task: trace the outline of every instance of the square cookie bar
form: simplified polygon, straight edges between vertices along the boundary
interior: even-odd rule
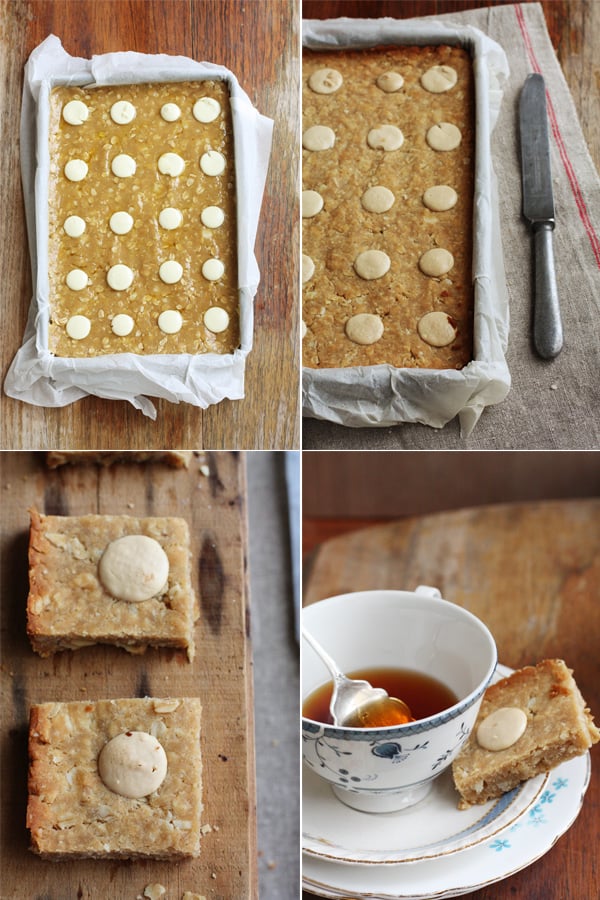
[[[481,803],[500,796],[525,780],[547,771],[568,760],[584,753],[600,739],[600,735],[570,670],[561,659],[551,659],[522,669],[492,685],[486,690],[474,729],[452,766],[455,785],[461,796],[463,806]]]
[[[470,54],[461,47],[441,46],[387,46],[361,50],[303,51],[303,285],[303,364],[310,368],[334,368],[386,364],[401,368],[461,369],[472,360],[474,292],[472,283],[473,205],[475,154],[474,81]]]
[[[206,81],[53,88],[50,97],[49,143],[50,167],[48,223],[50,316],[47,348],[57,357],[89,357],[112,353],[159,354],[231,353],[239,344],[236,213],[233,133],[229,94],[225,81]]]
[[[145,857],[168,859],[199,856],[200,846],[202,799],[202,771],[200,741],[201,704],[198,698],[167,699],[143,698],[40,704],[30,710],[27,826],[31,834],[31,849],[47,859],[58,860],[76,857],[119,858]]]
[[[43,657],[60,650],[73,649],[99,643],[114,644],[134,653],[142,653],[149,645],[185,649],[190,660],[194,657],[194,626],[199,610],[191,579],[189,531],[185,520],[177,518],[140,518],[122,515],[114,516],[88,515],[76,517],[45,516],[31,509],[29,556],[30,589],[27,604],[27,630],[33,649]]]

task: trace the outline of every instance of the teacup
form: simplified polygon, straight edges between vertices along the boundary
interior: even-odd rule
[[[322,600],[303,609],[303,624],[345,673],[372,668],[403,668],[425,673],[444,683],[459,699],[454,705],[434,715],[409,723],[375,729],[337,727],[302,717],[303,761],[331,785],[336,796],[350,807],[367,812],[391,812],[414,805],[427,795],[435,779],[451,764],[473,728],[482,698],[497,665],[497,647],[487,627],[466,609],[443,599],[438,589],[420,585],[415,591],[378,590],[350,593]],[[331,680],[328,670],[313,649],[304,641],[302,648],[302,701],[321,685]]]

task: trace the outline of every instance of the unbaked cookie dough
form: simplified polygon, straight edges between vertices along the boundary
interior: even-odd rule
[[[343,78],[340,72],[331,68],[321,68],[312,73],[308,80],[308,85],[315,93],[322,94],[329,94],[333,93],[339,89],[343,82]]]
[[[455,149],[460,145],[462,137],[460,129],[456,125],[446,122],[441,122],[430,127],[426,135],[426,141],[431,148],[437,151],[451,151]]]
[[[321,151],[333,148],[335,144],[335,133],[330,127],[321,125],[314,125],[307,129],[303,135],[303,147],[308,150],[313,151]]]
[[[451,318],[445,313],[441,311],[435,311],[425,314],[419,321],[417,327],[418,332],[423,341],[433,347],[443,347],[452,343],[455,339],[457,334],[457,330]]]
[[[323,208],[324,202],[321,194],[313,190],[307,190],[302,192],[302,218],[311,218],[317,215]]]
[[[354,262],[354,268],[357,274],[364,280],[374,280],[382,277],[389,271],[391,263],[389,256],[383,251],[374,249],[360,252]]]
[[[98,564],[98,572],[100,580],[108,593],[116,599],[128,602],[144,602],[154,597],[161,592],[167,584],[169,572],[169,560],[161,545],[154,539],[146,535],[126,535],[108,544]]]
[[[384,332],[383,322],[379,316],[367,313],[362,313],[353,316],[347,320],[345,327],[345,331],[348,338],[355,343],[363,345],[370,345],[375,343],[380,340]]]
[[[439,65],[429,68],[421,77],[421,84],[429,93],[443,93],[451,89],[456,85],[458,76],[455,69],[446,65]]]
[[[419,260],[419,267],[425,275],[433,277],[439,277],[449,272],[454,267],[454,257],[449,251],[443,248],[432,248],[424,253]]]
[[[451,187],[447,185],[434,185],[426,190],[423,195],[423,202],[425,206],[431,210],[436,212],[447,211],[451,209],[456,205],[458,198],[457,192]]]

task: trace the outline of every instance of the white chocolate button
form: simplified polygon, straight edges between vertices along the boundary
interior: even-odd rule
[[[454,207],[457,202],[458,196],[455,190],[451,187],[447,185],[435,185],[425,191],[423,195],[423,202],[426,207],[434,211],[446,211]]]
[[[395,196],[391,190],[383,186],[375,186],[365,191],[361,198],[361,203],[364,209],[370,212],[381,213],[388,211],[393,205],[395,201]]]
[[[304,284],[308,282],[313,276],[315,271],[315,266],[313,261],[311,257],[306,254],[302,254],[302,283]]]
[[[202,210],[200,217],[202,224],[206,227],[213,229],[220,227],[223,224],[225,217],[224,211],[220,208],[216,206],[209,206]]]
[[[130,731],[117,735],[104,745],[98,757],[98,772],[103,783],[110,791],[130,799],[139,799],[157,791],[166,777],[168,765],[165,750],[156,738],[145,732]]]
[[[504,707],[496,710],[482,720],[477,729],[476,738],[482,748],[493,751],[500,751],[513,745],[525,732],[527,725],[527,715],[523,710],[517,707]]]
[[[455,149],[459,146],[462,136],[459,128],[451,123],[442,122],[433,126],[427,131],[426,140],[430,147],[437,151],[450,151]]]
[[[164,174],[175,177],[181,175],[185,168],[185,163],[182,157],[175,153],[171,152],[167,152],[160,156],[158,162],[158,168],[162,175]]]
[[[315,125],[310,127],[304,132],[302,142],[305,149],[316,152],[326,150],[333,148],[335,141],[335,133],[329,126]]]
[[[72,159],[67,162],[64,168],[64,173],[67,179],[72,182],[78,182],[84,179],[88,173],[88,165],[84,160],[78,159]]]
[[[315,93],[322,94],[329,94],[333,93],[339,89],[343,82],[343,77],[340,72],[332,68],[322,68],[313,72],[308,79],[308,85]]]
[[[125,178],[133,176],[136,171],[136,163],[134,159],[127,154],[119,154],[111,161],[111,170],[115,176]]]
[[[81,236],[86,231],[86,223],[84,219],[76,215],[68,216],[63,225],[63,227],[65,232],[68,236],[76,238]]]
[[[384,330],[383,322],[379,316],[365,313],[356,315],[347,320],[345,327],[346,334],[349,339],[355,343],[363,345],[369,345],[375,343],[382,337]]]
[[[109,222],[109,227],[115,234],[122,235],[129,233],[133,227],[134,221],[132,216],[125,211],[118,211],[111,215]]]
[[[133,281],[134,275],[133,271],[127,266],[123,264],[116,264],[109,269],[106,276],[108,285],[115,291],[120,291],[128,289],[131,285]]]
[[[173,230],[181,226],[183,219],[183,214],[179,209],[171,207],[166,207],[160,211],[158,219],[160,227],[166,230]]]
[[[89,282],[88,276],[86,272],[80,269],[74,269],[69,271],[66,277],[66,283],[69,288],[74,291],[79,291],[88,286]]]
[[[225,158],[220,152],[213,150],[209,150],[200,157],[200,168],[206,175],[215,176],[222,174],[225,168],[226,163]]]
[[[98,564],[98,575],[103,586],[112,597],[128,602],[142,602],[156,596],[166,587],[169,573],[169,560],[162,546],[154,539],[146,535],[132,534],[116,539],[108,544]]]
[[[221,333],[227,329],[229,322],[229,316],[225,309],[218,307],[210,307],[205,313],[203,319],[205,325],[208,330],[214,333]]]
[[[369,131],[367,137],[367,142],[370,147],[374,149],[380,149],[389,152],[397,150],[402,146],[404,139],[402,131],[394,125],[382,125]]]
[[[361,253],[357,256],[354,262],[354,268],[357,274],[362,278],[366,280],[372,280],[377,279],[385,275],[390,267],[390,259],[385,252],[377,250],[369,250]]]
[[[221,107],[218,101],[211,97],[203,97],[196,101],[193,107],[193,115],[196,120],[202,123],[208,123],[214,121],[219,115],[221,111]]]
[[[174,260],[167,260],[159,266],[159,276],[162,281],[167,284],[173,284],[178,282],[181,280],[183,273],[183,268],[181,264]]]
[[[174,334],[180,331],[183,324],[183,319],[181,313],[177,310],[165,310],[158,316],[158,326],[161,331],[166,334]]]
[[[301,323],[301,335],[302,341],[306,336],[307,332],[307,328],[306,324],[304,320],[302,320]]]
[[[83,124],[88,118],[89,114],[89,110],[87,106],[83,101],[77,100],[71,100],[64,105],[62,112],[63,119],[69,124],[77,126]]]
[[[91,322],[85,315],[75,315],[70,317],[66,324],[66,331],[69,337],[75,340],[81,340],[86,338],[90,332],[91,328]]]
[[[111,107],[110,112],[111,119],[117,124],[128,124],[133,121],[136,116],[136,107],[128,101],[124,100],[115,102]]]
[[[112,318],[111,327],[114,334],[118,336],[125,336],[131,333],[134,327],[134,319],[127,314],[119,313]]]
[[[432,347],[443,347],[452,343],[456,339],[457,330],[449,316],[444,311],[434,311],[424,315],[417,324],[417,328],[420,338]]]
[[[316,216],[323,208],[324,202],[322,196],[317,191],[311,190],[306,190],[302,192],[302,218],[310,218]]]
[[[160,114],[164,121],[169,122],[177,121],[181,115],[181,109],[176,103],[168,102],[161,107]]]
[[[376,80],[377,86],[383,91],[387,93],[396,92],[401,89],[404,83],[404,78],[400,73],[393,71],[389,71],[381,74]]]
[[[448,91],[456,85],[458,76],[456,70],[449,66],[445,65],[436,65],[427,70],[421,77],[420,81],[422,85],[428,92],[435,93],[442,93]]]
[[[225,268],[223,263],[220,259],[214,258],[210,258],[203,263],[201,271],[204,278],[210,281],[217,281],[223,276]]]
[[[452,254],[448,251],[442,248],[434,248],[425,252],[419,259],[419,267],[424,274],[433,277],[439,277],[449,272],[452,268],[454,264],[454,259]]]

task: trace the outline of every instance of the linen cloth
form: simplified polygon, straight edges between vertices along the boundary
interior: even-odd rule
[[[600,447],[600,180],[587,148],[566,82],[549,37],[540,4],[520,4],[478,9],[435,17],[444,22],[478,27],[504,48],[510,64],[510,78],[504,86],[504,98],[497,125],[492,135],[492,156],[499,187],[500,216],[511,320],[507,360],[512,379],[512,387],[505,401],[486,408],[470,437],[461,438],[457,418],[440,430],[417,424],[403,424],[388,428],[353,429],[307,418],[303,418],[303,448],[312,449],[589,449]],[[542,360],[534,353],[531,335],[533,292],[532,235],[520,212],[522,204],[518,123],[518,98],[527,74],[540,71],[546,82],[556,222],[554,234],[555,261],[564,332],[564,350],[553,360]]]

